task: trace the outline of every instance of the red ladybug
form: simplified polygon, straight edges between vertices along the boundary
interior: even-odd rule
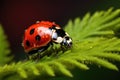
[[[38,52],[42,52],[48,48],[52,43],[58,43],[62,45],[60,46],[71,47],[72,45],[72,40],[66,32],[62,29],[61,28],[61,27],[53,22],[45,21],[40,21],[42,22],[38,22],[32,25],[27,29],[25,31],[23,40],[22,45],[24,48],[25,52],[26,52],[30,55]]]

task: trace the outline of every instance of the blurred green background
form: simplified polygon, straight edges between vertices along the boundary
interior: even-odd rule
[[[110,7],[114,7],[114,9],[120,9],[120,0],[0,0],[0,22],[3,26],[6,34],[7,34],[11,47],[12,51],[12,55],[13,54],[16,56],[15,59],[18,60],[22,59],[22,56],[25,56],[23,48],[21,46],[22,37],[25,29],[36,22],[38,20],[45,20],[54,21],[58,24],[59,24],[63,27],[67,22],[69,19],[73,19],[77,17],[81,17],[81,18],[88,12],[94,13],[95,11],[106,10],[110,8]],[[71,72],[73,72],[75,77],[71,79],[71,78],[64,77],[65,80],[120,80],[120,72],[118,72],[106,69],[100,68],[95,67],[97,66],[91,66],[91,70],[87,71],[81,71],[76,69]],[[59,80],[63,80],[63,78],[59,77],[57,79]],[[119,64],[120,63],[117,63],[120,70]],[[52,80],[56,80],[56,78],[55,79]]]

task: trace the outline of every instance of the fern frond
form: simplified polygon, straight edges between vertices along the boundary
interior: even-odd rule
[[[8,56],[10,53],[9,44],[6,38],[7,38],[7,37],[4,33],[2,26],[0,24],[0,65],[3,65],[10,61],[12,58],[10,55],[8,58]]]
[[[94,64],[92,63],[94,63],[98,65],[98,66],[102,66],[107,68],[110,69],[114,70],[118,70],[118,69],[115,65],[110,62],[107,61],[107,60],[96,57],[89,57],[91,56],[85,58],[87,59],[85,60],[90,61],[90,63]]]
[[[70,20],[66,26],[65,29],[70,35],[71,37],[72,35],[73,40],[76,40],[81,41],[85,39],[87,39],[92,36],[98,36],[103,35],[112,36],[114,35],[114,31],[111,29],[117,29],[115,28],[120,27],[120,25],[117,24],[120,24],[120,18],[117,16],[120,16],[120,9],[119,9],[115,11],[114,12],[112,8],[111,8],[107,11],[105,11],[95,12],[91,17],[90,13],[88,13],[84,16],[82,20],[80,18],[76,18],[74,21]]]
[[[53,56],[56,58],[48,57],[46,56],[45,60],[38,62],[30,62],[32,61],[24,62],[20,62],[16,64],[6,65],[4,67],[0,67],[0,75],[3,75],[4,72],[6,75],[14,74],[18,73],[16,74],[21,75],[18,77],[27,78],[31,78],[31,76],[35,78],[37,76],[42,76],[40,77],[46,76],[51,77],[56,75],[60,75],[62,74],[71,77],[73,76],[69,70],[72,69],[74,69],[76,67],[80,68],[82,70],[87,70],[90,68],[86,65],[91,64],[96,64],[97,66],[101,66],[106,68],[114,70],[118,70],[118,69],[114,64],[110,62],[111,60],[114,61],[120,61],[120,55],[112,52],[106,52],[110,50],[110,47],[109,49],[104,47],[101,43],[105,43],[103,44],[107,46],[105,47],[109,47],[110,43],[111,42],[115,48],[113,49],[112,50],[112,46],[111,49],[112,51],[116,50],[120,51],[119,49],[120,45],[117,44],[120,44],[120,40],[118,39],[113,39],[99,38],[93,41],[86,41],[79,43],[75,44],[73,49],[65,52],[59,56]],[[81,45],[79,48],[78,45]]]
[[[87,13],[83,18],[84,19],[76,18],[74,21],[70,20],[67,25],[66,24],[65,30],[69,33],[73,40],[73,45],[71,49],[64,50],[58,45],[54,45],[54,46],[51,50],[50,48],[44,52],[42,53],[45,54],[53,53],[49,56],[45,56],[37,62],[33,61],[20,62],[11,64],[9,65],[2,66],[0,67],[0,71],[1,79],[4,79],[4,76],[16,76],[20,78],[31,79],[36,79],[36,77],[42,78],[42,79],[46,78],[45,79],[52,77],[64,75],[69,77],[73,77],[74,75],[69,71],[75,68],[78,68],[82,70],[88,70],[91,68],[87,65],[92,65],[94,64],[98,66],[104,67],[109,69],[118,71],[118,70],[117,66],[113,63],[113,61],[117,61],[120,62],[120,39],[115,37],[115,35],[114,30],[120,28],[120,19],[119,17],[120,13],[120,9],[113,11],[111,7],[108,11],[104,11],[96,12],[92,15],[89,14],[91,13]]]

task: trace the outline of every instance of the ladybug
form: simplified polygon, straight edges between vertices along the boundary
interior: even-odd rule
[[[62,46],[68,47],[68,48],[72,46],[72,40],[66,32],[58,25],[54,22],[46,21],[37,21],[37,22],[26,29],[24,35],[22,43],[22,45],[26,53],[28,53],[28,55],[34,54],[36,53],[45,51],[48,47],[54,43],[60,44]]]

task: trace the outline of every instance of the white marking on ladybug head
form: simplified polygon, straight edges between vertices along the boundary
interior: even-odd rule
[[[58,29],[62,29],[60,27],[56,26],[55,28]]]
[[[56,41],[54,42],[60,43],[64,40],[63,39],[62,37],[58,37]]]
[[[53,31],[52,35],[52,39],[54,40],[57,40],[58,35],[56,35],[58,34],[54,32],[55,30]]]
[[[53,42],[61,44],[59,43],[62,43],[63,39],[62,37],[61,37],[57,37],[53,39]]]

